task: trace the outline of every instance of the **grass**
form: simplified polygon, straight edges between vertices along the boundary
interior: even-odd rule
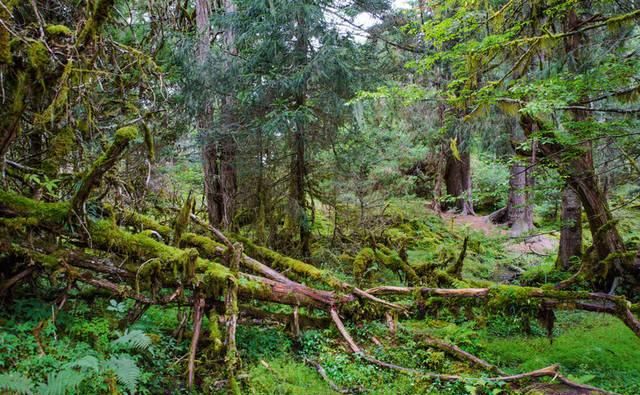
[[[614,317],[591,313],[558,313],[558,327],[552,343],[544,337],[530,337],[516,336],[499,338],[486,336],[482,343],[485,349],[486,358],[500,366],[516,373],[538,369],[556,363],[560,364],[562,373],[584,382],[623,394],[640,394],[640,341],[624,324]]]
[[[283,357],[266,361],[264,359],[259,363],[252,366],[249,370],[249,380],[248,393],[252,394],[269,395],[301,395],[305,394],[312,395],[326,395],[335,394],[323,380],[314,369],[290,358]]]

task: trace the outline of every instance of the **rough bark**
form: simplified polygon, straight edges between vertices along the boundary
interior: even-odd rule
[[[307,174],[306,160],[305,123],[301,120],[297,120],[291,133],[290,146],[292,153],[290,168],[289,203],[289,214],[291,223],[297,230],[299,236],[300,250],[303,257],[310,257],[310,240],[311,234],[309,220],[307,216],[306,187],[305,183]],[[304,19],[298,17],[298,26],[296,34],[296,62],[301,65],[307,62],[307,42]],[[295,94],[295,109],[299,110],[305,106],[306,100],[306,81],[302,81]]]
[[[444,176],[447,194],[456,198],[454,206],[462,215],[475,215],[471,198],[471,180],[470,157],[470,153],[467,151],[460,153],[460,161],[452,155],[448,155],[445,168],[445,176]]]
[[[193,332],[189,355],[187,384],[188,388],[193,388],[195,376],[195,362],[200,335],[204,309],[205,305],[205,300],[203,296],[200,295],[195,298],[193,309]]]
[[[522,144],[527,140],[521,128],[518,127],[517,122],[510,122],[507,123],[511,131],[510,142],[513,153],[513,162],[510,170],[509,189],[509,195],[505,214],[502,220],[507,223],[510,228],[510,237],[518,237],[533,230],[533,209],[531,200],[531,189],[533,186],[533,167],[535,164],[535,147],[530,151],[522,149]],[[530,160],[525,159],[530,156]]]
[[[545,156],[555,161],[562,174],[567,177],[567,183],[577,194],[587,215],[588,223],[593,239],[593,254],[590,267],[585,267],[587,277],[593,281],[595,290],[609,292],[614,284],[615,279],[626,275],[637,276],[638,274],[630,264],[622,238],[619,233],[609,209],[607,199],[597,182],[593,161],[591,144],[585,144],[574,148],[571,159],[563,159],[561,154],[566,153],[569,148],[552,142],[546,142],[539,145],[540,152]],[[544,125],[524,114],[521,118],[521,124],[526,134],[530,135],[539,130],[544,130]],[[632,283],[638,282],[631,277]],[[551,134],[549,138],[554,139]]]
[[[580,258],[582,254],[582,216],[580,199],[574,190],[569,187],[565,187],[562,192],[561,211],[561,230],[557,264],[558,268],[565,270],[571,269],[571,258],[574,257]]]

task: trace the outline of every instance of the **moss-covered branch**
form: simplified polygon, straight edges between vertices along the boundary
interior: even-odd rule
[[[130,142],[136,138],[138,134],[137,128],[130,126],[119,129],[116,133],[113,142],[108,148],[97,160],[91,168],[82,179],[78,188],[72,200],[71,205],[72,209],[77,213],[84,213],[83,207],[93,188],[100,183],[103,175],[114,166],[128,146]]]

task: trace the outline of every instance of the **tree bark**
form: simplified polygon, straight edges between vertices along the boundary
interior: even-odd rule
[[[463,215],[475,215],[471,198],[471,180],[470,157],[470,152],[460,152],[460,161],[452,155],[448,155],[445,168],[445,182],[448,195],[454,196],[456,199],[454,207]]]
[[[236,103],[230,94],[223,98],[220,109],[221,115],[221,129],[218,136],[204,146],[202,153],[202,160],[205,189],[205,198],[207,205],[209,221],[215,226],[220,226],[226,229],[230,229],[235,209],[235,198],[237,191],[237,184],[235,163],[237,146],[232,132],[237,128]],[[199,38],[197,50],[197,55],[200,65],[204,65],[209,54],[210,38],[210,28],[209,24],[210,8],[207,0],[196,0],[196,21]],[[212,106],[211,102],[206,102],[199,120],[200,128],[207,130],[212,127]],[[224,43],[228,52],[232,55],[238,53],[234,46],[235,36],[232,29],[226,29],[223,35]],[[225,13],[235,13],[235,6],[232,1],[224,0]],[[227,69],[231,69],[231,60],[226,60]]]
[[[586,212],[590,230],[593,238],[593,262],[592,267],[586,268],[596,290],[608,292],[612,289],[615,278],[630,274],[637,276],[638,272],[628,273],[630,266],[626,254],[626,249],[609,210],[607,199],[597,183],[593,161],[591,144],[585,144],[575,148],[580,151],[573,154],[574,158],[567,160],[562,158],[561,154],[569,148],[552,142],[539,144],[540,151],[543,155],[554,160],[562,174],[566,176],[568,184],[577,194]],[[523,115],[520,120],[526,135],[530,135],[545,127],[529,116]],[[549,138],[553,139],[553,134]]]
[[[289,189],[289,212],[291,224],[298,228],[300,243],[300,250],[303,257],[310,257],[310,238],[311,234],[309,220],[307,216],[306,191],[305,184],[307,173],[305,154],[306,149],[305,144],[305,128],[304,121],[297,119],[290,140],[292,155],[290,167],[291,179]],[[296,63],[301,66],[307,62],[307,43],[305,22],[303,17],[299,17],[296,35]],[[302,81],[295,94],[295,107],[298,111],[305,106],[306,100],[306,81]]]
[[[580,258],[582,254],[582,230],[581,207],[580,199],[574,190],[567,186],[562,190],[561,215],[561,231],[559,248],[556,266],[560,269],[567,270],[571,267],[571,258],[576,257]]]

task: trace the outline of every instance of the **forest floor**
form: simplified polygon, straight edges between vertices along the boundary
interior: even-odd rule
[[[384,320],[355,320],[345,323],[350,333],[367,354],[386,362],[426,371],[472,377],[468,381],[435,383],[420,377],[374,366],[349,352],[336,328],[321,326],[306,329],[294,338],[282,322],[267,320],[255,322],[248,318],[240,321],[237,336],[238,347],[242,363],[242,378],[247,394],[329,395],[336,394],[318,372],[315,364],[322,367],[327,377],[343,390],[370,395],[405,394],[469,395],[474,394],[582,394],[550,380],[524,383],[521,387],[511,388],[504,383],[487,381],[489,374],[424,343],[426,337],[442,339],[497,366],[509,375],[528,372],[558,364],[560,372],[571,380],[622,394],[640,394],[640,341],[619,319],[602,314],[558,310],[551,338],[533,315],[528,330],[523,329],[522,315],[532,310],[515,303],[508,312],[492,312],[477,304],[462,310],[444,304],[429,311],[424,318],[403,317],[398,320],[396,333],[391,335]],[[114,337],[125,337],[132,333],[146,334],[150,338],[148,349],[129,351],[142,368],[139,385],[142,393],[195,394],[186,390],[181,380],[185,376],[182,362],[189,351],[189,335],[173,335],[185,310],[178,307],[151,306],[125,334],[114,330],[132,306],[133,302],[98,298],[90,303],[81,299],[70,299],[63,310],[51,321],[51,298],[29,297],[29,289],[15,301],[11,312],[0,309],[0,369],[8,367],[42,382],[62,367],[79,363],[94,355],[103,363],[122,353]],[[448,262],[457,258],[464,239],[469,238],[462,279],[475,286],[490,287],[498,283],[541,287],[561,280],[554,270],[555,239],[552,232],[530,242],[510,238],[502,227],[487,223],[482,216],[457,216],[446,214],[441,217],[425,211],[422,201],[395,201],[388,210],[398,219],[390,229],[386,222],[387,235],[412,238],[407,262],[416,268],[428,263]],[[207,358],[203,358],[198,373],[203,379],[201,386],[214,395],[224,393],[215,369],[205,365]],[[379,264],[371,274],[370,283],[404,285],[397,274]],[[318,211],[317,238],[328,240],[333,232],[327,213]],[[337,270],[351,281],[348,264],[331,262],[325,254],[318,258],[319,266]],[[291,315],[289,306],[261,305],[269,313]],[[106,393],[104,381],[95,380],[96,389],[82,393]],[[300,314],[312,314],[311,310],[300,308]],[[33,331],[47,322],[41,333]]]
[[[558,246],[558,239],[546,233],[544,234],[536,234],[519,238],[509,239],[505,246],[506,250],[513,252],[525,254],[534,254],[542,256],[546,256],[553,253]],[[456,226],[461,227],[467,226],[471,229],[479,231],[488,236],[503,235],[507,235],[507,231],[504,226],[497,225],[490,222],[487,216],[471,215],[464,215],[448,213],[444,213],[442,216],[445,221]]]

